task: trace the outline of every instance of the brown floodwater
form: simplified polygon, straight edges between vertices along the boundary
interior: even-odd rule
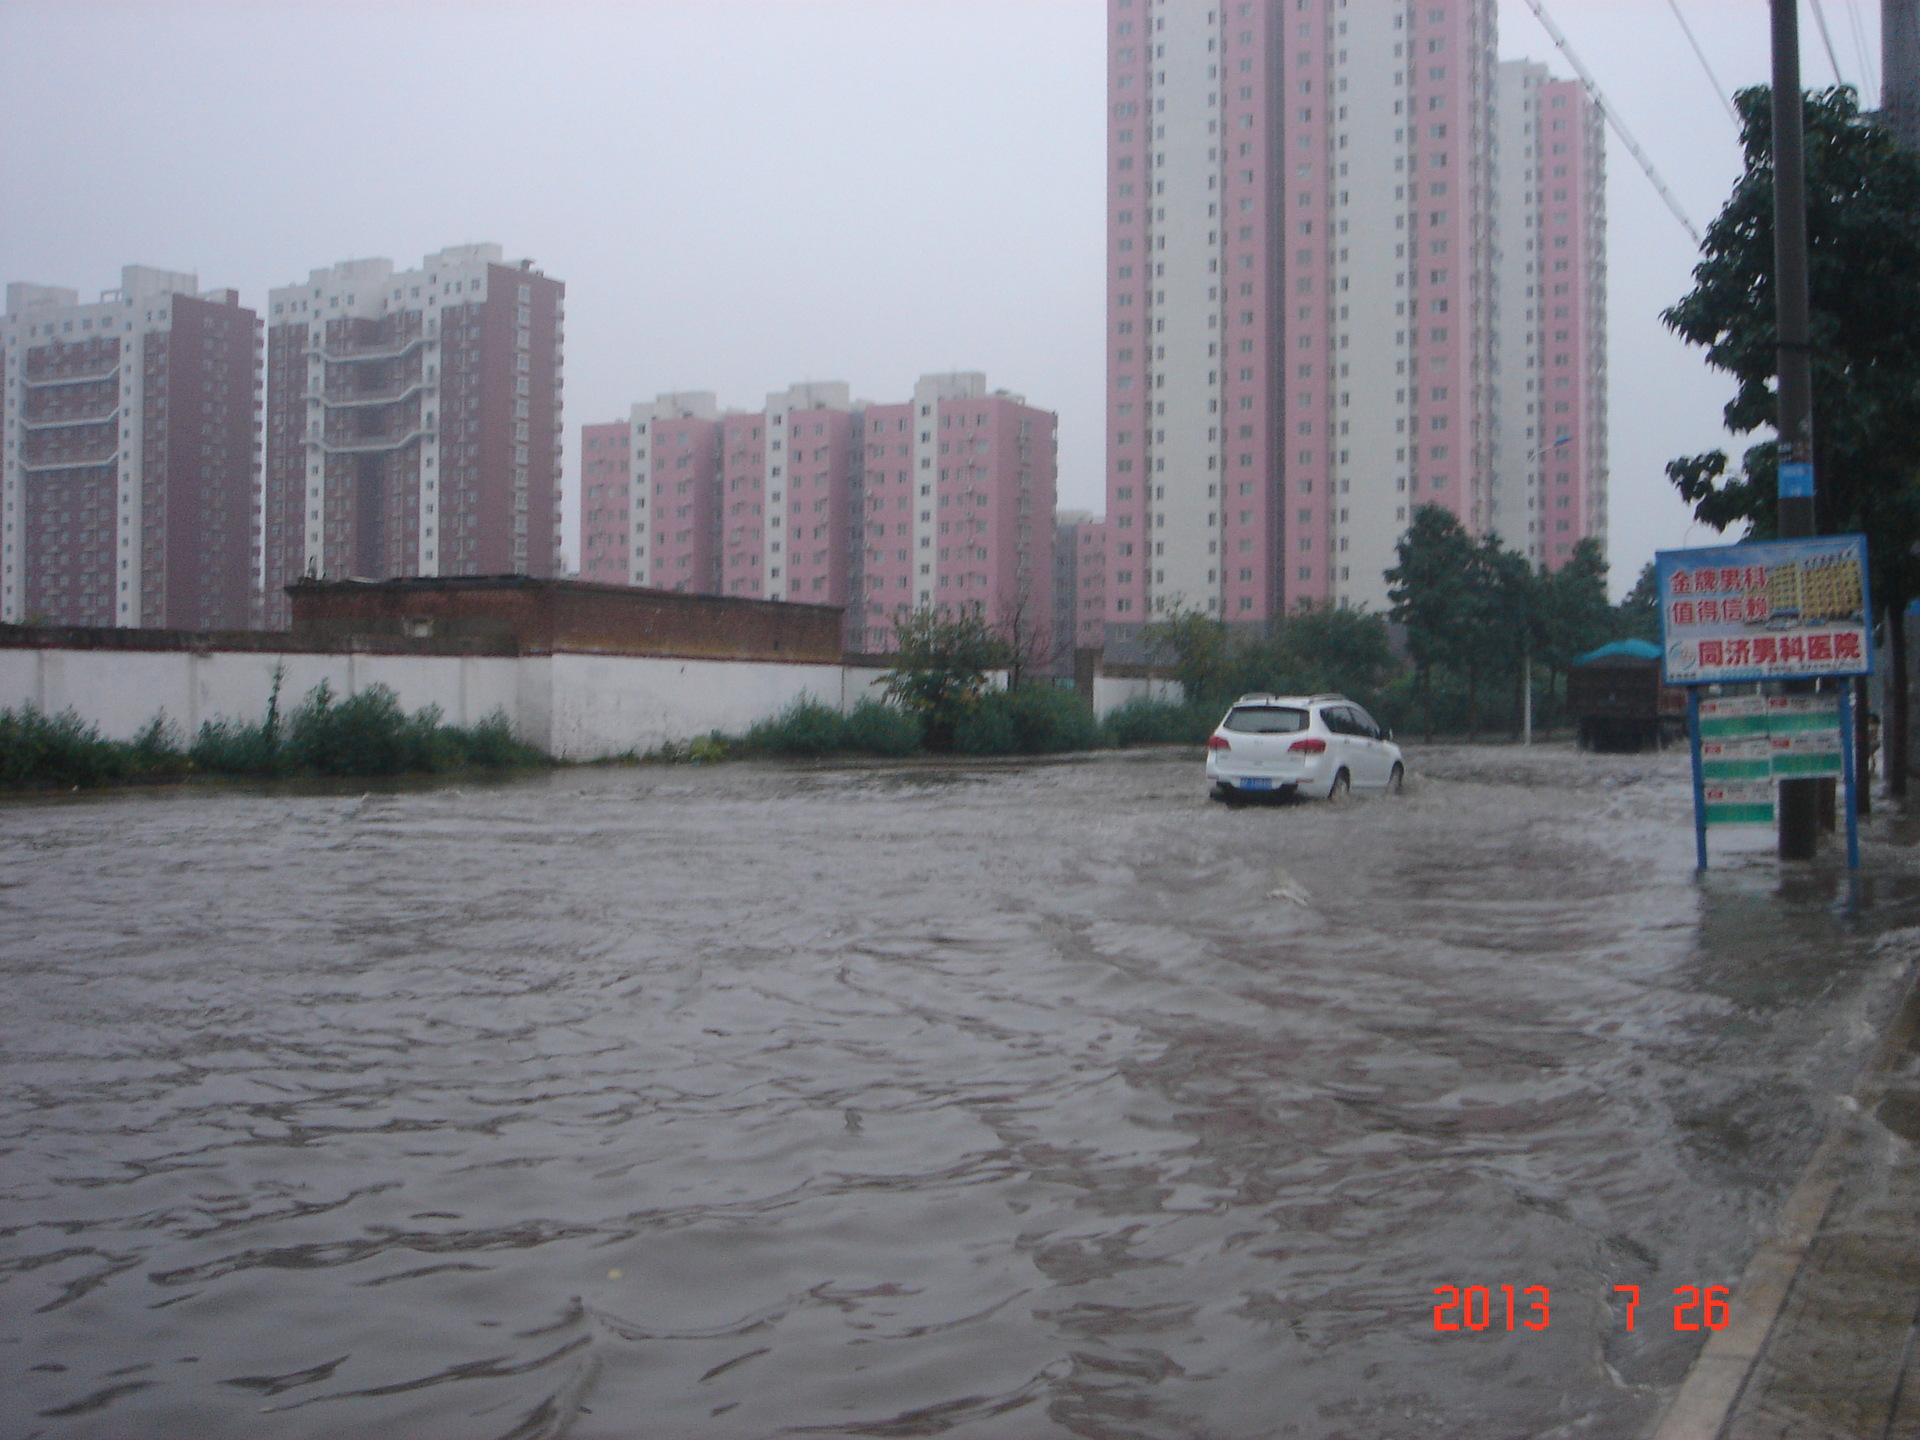
[[[1693,875],[1684,757],[1588,757],[1560,749],[1417,750],[1405,798],[1230,810],[1206,803],[1197,761],[1158,755],[1036,765],[772,766],[566,771],[519,781],[344,792],[207,789],[7,803],[0,831],[0,1435],[59,1437],[751,1440],[755,1437],[1566,1437],[1646,1434],[1703,1338],[1673,1329],[1674,1287],[1733,1284],[1868,1049],[1911,958],[1920,897],[1906,849],[1873,843],[1859,886],[1824,864],[1783,877],[1759,838],[1724,843],[1708,876]],[[1436,1286],[1489,1287],[1486,1328],[1435,1331]],[[1641,1287],[1633,1331],[1613,1286]]]

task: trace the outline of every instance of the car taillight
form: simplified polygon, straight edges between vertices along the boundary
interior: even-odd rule
[[[1290,752],[1298,752],[1310,754],[1321,754],[1327,749],[1325,740],[1317,737],[1307,737],[1295,741],[1288,747]]]
[[[1231,751],[1230,742],[1223,736],[1216,734],[1209,737],[1206,747],[1211,751]]]

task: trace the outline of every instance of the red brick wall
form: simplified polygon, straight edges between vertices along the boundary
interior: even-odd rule
[[[295,634],[313,637],[368,636],[497,641],[511,637],[522,653],[570,652],[835,663],[841,661],[841,609],[526,577],[502,577],[466,580],[425,578],[366,584],[302,583],[289,587]]]

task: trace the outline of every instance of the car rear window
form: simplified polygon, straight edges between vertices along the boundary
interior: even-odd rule
[[[1259,734],[1281,734],[1298,732],[1307,728],[1308,716],[1306,710],[1266,706],[1239,706],[1231,710],[1224,723],[1224,728],[1240,733]]]

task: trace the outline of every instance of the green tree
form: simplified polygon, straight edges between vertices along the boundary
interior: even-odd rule
[[[1408,529],[1397,546],[1399,564],[1386,572],[1392,606],[1390,618],[1405,628],[1408,651],[1415,670],[1414,687],[1429,740],[1433,733],[1432,676],[1435,665],[1449,665],[1457,654],[1459,626],[1469,604],[1469,581],[1475,545],[1454,513],[1434,504],[1417,507]]]
[[[1524,679],[1524,670],[1538,644],[1542,627],[1542,588],[1525,558],[1505,548],[1497,534],[1488,532],[1474,547],[1461,622],[1454,632],[1455,662],[1467,683],[1469,736],[1477,735],[1479,720],[1479,696],[1482,683],[1511,676],[1513,702],[1509,720],[1517,738],[1520,728],[1520,694]]]
[[[1809,94],[1804,102],[1815,447],[1819,529],[1824,533],[1859,531],[1868,537],[1873,599],[1884,611],[1895,669],[1886,734],[1890,790],[1905,793],[1906,679],[1904,612],[1920,589],[1920,410],[1920,160],[1872,117],[1860,114],[1854,92],[1843,87]],[[1762,86],[1739,93],[1745,169],[1724,209],[1708,230],[1692,290],[1662,317],[1682,338],[1706,348],[1707,363],[1736,377],[1737,391],[1723,412],[1727,430],[1739,436],[1774,427],[1777,422],[1771,94]],[[1721,530],[1744,524],[1748,539],[1777,536],[1775,445],[1770,441],[1748,447],[1737,470],[1721,450],[1673,460],[1667,473],[1700,520]]]
[[[1367,703],[1379,694],[1395,665],[1385,617],[1349,607],[1307,604],[1288,615],[1279,626],[1272,645],[1280,669],[1299,676],[1297,688],[1308,692],[1331,691],[1343,693]]]
[[[1230,698],[1234,683],[1233,649],[1226,625],[1196,610],[1176,606],[1165,619],[1146,626],[1143,638],[1149,655],[1168,664],[1189,705]]]
[[[886,697],[920,720],[929,750],[952,750],[956,725],[978,704],[990,685],[989,673],[1007,664],[1007,646],[988,626],[977,605],[954,611],[924,606],[896,618],[894,665],[883,677]]]
[[[1537,581],[1539,592],[1538,640],[1533,655],[1549,671],[1550,683],[1563,680],[1575,658],[1623,634],[1621,619],[1607,597],[1608,566],[1600,543],[1589,537],[1578,542],[1567,562],[1556,570],[1541,573]]]
[[[1650,561],[1644,565],[1633,587],[1623,599],[1616,611],[1616,632],[1624,638],[1639,639],[1658,644],[1662,639],[1656,565]]]

